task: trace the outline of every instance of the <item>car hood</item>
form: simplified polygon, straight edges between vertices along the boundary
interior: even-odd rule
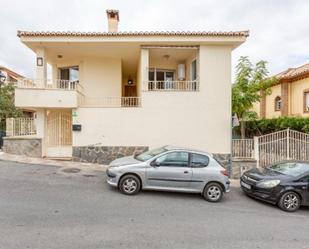
[[[275,171],[265,168],[259,169],[255,168],[245,172],[244,175],[253,179],[257,181],[263,180],[267,180],[276,179],[283,180],[291,177],[292,176],[285,175]]]
[[[136,164],[142,162],[134,158],[134,156],[128,156],[126,157],[122,157],[115,160],[110,163],[109,166],[114,166],[112,167],[119,166],[124,166],[134,164]]]

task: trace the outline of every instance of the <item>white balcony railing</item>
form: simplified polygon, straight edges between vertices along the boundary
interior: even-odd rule
[[[37,88],[42,89],[51,89],[70,90],[75,90],[82,91],[82,86],[79,82],[78,80],[73,81],[67,80],[57,79],[53,80],[49,79],[28,79],[24,78],[26,79],[19,79],[17,83],[17,87],[20,88],[28,88],[33,89]]]
[[[197,80],[193,80],[195,81],[148,81],[144,83],[144,90],[149,91],[199,91],[199,81]]]
[[[97,98],[90,97],[86,97],[84,103],[80,106],[83,107],[140,107],[141,105],[141,98],[139,97],[95,97]]]
[[[35,135],[36,133],[36,128],[35,123],[33,118],[7,118],[6,121],[6,136],[10,137],[11,136],[22,136]]]

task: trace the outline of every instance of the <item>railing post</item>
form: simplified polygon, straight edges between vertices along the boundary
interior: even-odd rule
[[[290,129],[289,128],[286,130],[287,134],[287,160],[291,159],[290,158]]]
[[[254,158],[257,162],[257,168],[259,168],[259,137],[255,136],[254,137]]]

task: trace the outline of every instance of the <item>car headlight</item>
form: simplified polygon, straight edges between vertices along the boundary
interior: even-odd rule
[[[265,180],[267,181],[263,181],[257,184],[258,187],[263,188],[273,188],[280,184],[280,180]]]

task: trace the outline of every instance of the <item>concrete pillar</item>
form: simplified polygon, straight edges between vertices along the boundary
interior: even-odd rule
[[[37,134],[37,137],[42,139],[42,156],[45,156],[45,129],[46,117],[46,113],[45,109],[38,109],[40,110],[36,110],[36,115],[35,122]]]
[[[57,82],[55,81],[59,78],[58,75],[58,71],[57,64],[52,64],[52,81],[55,82]]]
[[[143,86],[147,86],[148,79],[149,63],[149,50],[147,49],[141,49],[140,62],[140,69],[141,79],[141,83]]]
[[[281,99],[282,103],[281,112],[281,116],[288,116],[289,114],[289,83],[287,82],[281,84]]]
[[[44,88],[46,83],[47,75],[47,65],[45,53],[45,48],[41,47],[36,50],[36,81],[35,83],[40,87]]]

